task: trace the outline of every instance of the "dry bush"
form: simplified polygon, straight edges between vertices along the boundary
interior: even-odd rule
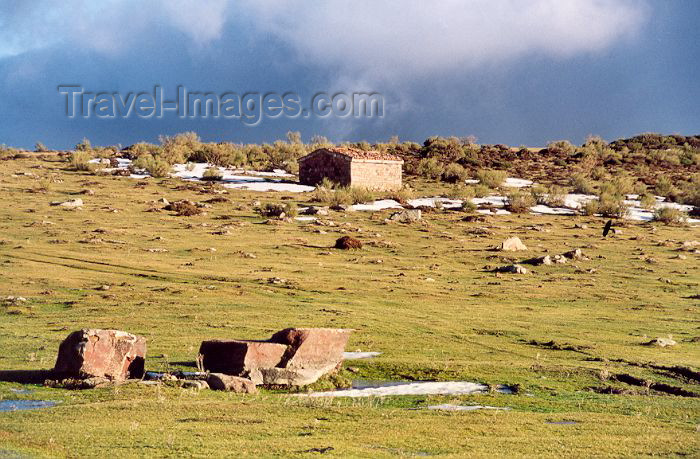
[[[463,183],[467,179],[468,175],[468,171],[464,167],[459,164],[455,163],[451,163],[446,166],[442,174],[442,180],[449,183]]]
[[[443,172],[443,167],[441,163],[435,158],[424,158],[419,161],[416,167],[416,174],[429,179],[437,179],[441,177]]]
[[[96,168],[96,164],[88,162],[93,158],[89,151],[83,150],[78,150],[70,154],[69,160],[70,168],[77,171],[88,171],[93,172]]]
[[[174,202],[167,206],[166,205],[166,210],[175,211],[177,214],[177,216],[193,216],[201,214],[203,212],[202,209],[190,201],[184,200]]]
[[[155,157],[149,154],[144,154],[135,160],[132,164],[133,168],[146,170],[152,177],[157,178],[167,177],[171,169],[171,164],[159,156]]]
[[[678,209],[673,208],[669,207],[663,207],[658,209],[654,213],[653,220],[663,223],[667,225],[676,225],[685,224],[687,221],[687,216],[683,212]]]
[[[366,188],[362,187],[350,187],[348,190],[351,200],[353,204],[359,204],[364,203],[371,202],[375,200],[375,196],[374,192]]]
[[[595,182],[586,175],[582,173],[573,173],[570,179],[570,184],[573,189],[574,193],[586,194],[588,195],[595,194]]]
[[[640,199],[640,206],[645,209],[649,210],[653,210],[655,208],[657,201],[654,195],[648,193],[643,195],[642,195]]]
[[[391,199],[396,201],[403,205],[406,205],[408,201],[414,198],[414,192],[409,186],[405,186],[400,189],[388,192],[384,194],[383,199]]]
[[[625,204],[622,196],[604,193],[599,196],[597,201],[590,201],[585,205],[583,210],[585,215],[589,215],[600,214],[604,217],[611,218],[623,218],[628,214],[629,210]]]
[[[481,169],[476,172],[476,177],[480,182],[482,184],[490,188],[497,188],[503,184],[507,177],[507,172],[500,170]]]
[[[475,188],[471,186],[465,186],[460,184],[455,186],[447,193],[447,197],[454,199],[465,200],[469,200],[476,197]]]
[[[219,181],[223,179],[223,174],[219,169],[218,167],[210,167],[205,170],[202,176],[202,180],[207,181]]]
[[[535,201],[531,194],[529,193],[519,191],[515,191],[507,194],[507,200],[505,208],[512,213],[524,213],[529,212],[531,207],[535,205]]]

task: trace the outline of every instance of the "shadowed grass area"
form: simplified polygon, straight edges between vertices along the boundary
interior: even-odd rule
[[[62,401],[56,408],[27,412],[0,413],[0,449],[44,456],[110,455],[129,456],[199,455],[290,456],[328,447],[327,456],[379,456],[428,454],[492,456],[621,456],[698,454],[699,399],[668,395],[615,380],[614,375],[627,374],[700,393],[698,382],[659,367],[700,367],[699,291],[700,273],[699,254],[677,251],[683,241],[700,240],[699,229],[628,222],[615,238],[600,238],[605,220],[593,217],[558,217],[523,214],[489,218],[486,222],[463,222],[461,212],[435,211],[413,225],[383,223],[389,212],[334,212],[321,220],[334,222],[334,226],[304,222],[264,224],[252,202],[307,204],[309,194],[228,192],[229,202],[213,203],[203,214],[185,217],[161,209],[158,199],[204,201],[218,195],[220,188],[167,179],[136,180],[68,171],[68,163],[30,158],[0,162],[0,191],[6,205],[0,209],[0,293],[27,299],[0,304],[0,370],[51,369],[60,341],[73,330],[85,327],[117,328],[148,337],[147,370],[190,369],[201,340],[220,338],[264,338],[289,325],[355,328],[347,350],[381,351],[376,359],[346,362],[343,377],[384,380],[460,380],[521,386],[518,394],[451,397],[393,397],[383,400],[312,400],[269,391],[253,396],[136,385],[76,392],[0,382],[0,397]],[[536,268],[528,275],[495,275],[489,269],[536,256],[561,253],[579,247],[589,259]],[[511,411],[446,413],[421,408],[445,402],[509,406]],[[511,254],[488,250],[509,236],[519,236],[531,250]],[[362,240],[363,250],[345,251],[330,249],[343,234]],[[642,345],[652,338],[671,336],[679,343],[670,349]],[[48,203],[78,197],[84,200],[83,210],[68,210]],[[441,191],[426,181],[412,187],[427,196]],[[631,391],[637,395],[600,395],[589,388]],[[35,387],[33,394],[17,395],[10,388]],[[34,185],[39,180],[52,183],[39,193]],[[545,424],[562,420],[580,421],[571,425]],[[88,188],[95,194],[77,195]]]

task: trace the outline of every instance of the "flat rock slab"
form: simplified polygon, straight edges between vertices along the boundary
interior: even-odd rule
[[[117,330],[83,329],[70,334],[60,345],[57,359],[54,369],[55,374],[65,378],[85,379],[90,378],[105,378],[115,381],[121,381],[132,378],[142,378],[144,373],[146,350],[146,338]]]
[[[351,330],[323,328],[289,328],[276,333],[267,341],[232,340],[226,341],[213,340],[201,342],[200,351],[204,369],[211,372],[237,376],[248,378],[255,384],[299,386],[311,384],[324,375],[336,371],[340,368],[344,357],[344,352]]]

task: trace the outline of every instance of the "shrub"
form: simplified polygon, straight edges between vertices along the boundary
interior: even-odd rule
[[[194,204],[192,201],[182,200],[171,203],[166,209],[177,212],[177,216],[193,216],[201,214],[203,212],[201,208]]]
[[[218,167],[210,167],[205,170],[202,176],[202,180],[207,181],[219,181],[223,179],[223,174],[219,169]]]
[[[633,193],[636,189],[637,182],[635,178],[627,175],[618,175],[609,180],[600,184],[600,194],[609,194],[622,196]]]
[[[332,192],[328,203],[330,207],[334,207],[352,204],[352,197],[349,192],[347,188],[339,188]]]
[[[401,189],[389,192],[384,195],[384,199],[392,199],[398,202],[403,205],[407,205],[408,201],[414,198],[414,194],[412,189],[404,185]]]
[[[310,195],[312,203],[313,202],[329,203],[331,200],[334,193],[333,189],[329,187],[326,187],[322,185],[317,185],[315,189]]]
[[[352,187],[348,189],[352,203],[355,204],[365,203],[367,202],[374,201],[375,197],[373,192],[367,188],[361,187]]]
[[[574,193],[587,194],[595,194],[595,183],[584,174],[582,173],[573,173],[570,179],[570,184],[572,187]]]
[[[555,154],[565,155],[567,156],[572,154],[576,151],[576,147],[567,140],[556,141],[550,142],[547,146],[547,150]]]
[[[600,213],[603,217],[614,218],[622,218],[628,214],[629,208],[625,205],[623,196],[603,193],[599,196],[598,203],[597,213]]]
[[[447,165],[442,174],[442,180],[446,182],[453,183],[463,183],[467,179],[468,173],[464,167],[459,164],[455,163],[451,163]]]
[[[155,155],[161,152],[162,147],[152,144],[144,142],[139,142],[132,145],[128,148],[128,152],[131,158],[135,159],[143,155],[148,154]]]
[[[93,171],[96,169],[96,165],[89,162],[92,158],[91,154],[87,151],[79,150],[74,152],[70,154],[69,162],[71,169],[78,171]]]
[[[463,201],[461,206],[461,210],[468,213],[472,213],[476,211],[478,206],[469,199]]]
[[[531,207],[535,205],[535,201],[531,194],[519,191],[514,191],[507,195],[506,209],[513,213],[522,213],[529,212]]]
[[[90,140],[86,138],[83,138],[83,140],[75,146],[75,150],[80,151],[87,151],[92,150],[92,148]]]
[[[440,178],[443,172],[443,167],[437,159],[433,158],[424,158],[419,161],[416,169],[416,173],[421,176],[430,179],[436,179]]]
[[[469,200],[475,197],[475,192],[474,187],[461,185],[455,185],[447,194],[447,196],[452,199]]]
[[[675,225],[682,224],[686,223],[687,219],[686,215],[678,209],[673,208],[669,207],[663,207],[658,209],[654,213],[653,220],[661,222],[667,225]]]
[[[46,152],[50,150],[41,142],[37,142],[35,145],[35,147],[34,151],[37,152]]]
[[[489,187],[483,184],[479,183],[472,187],[474,192],[474,196],[480,198],[485,197],[490,195],[492,191]]]
[[[581,210],[583,214],[584,215],[588,216],[592,216],[596,215],[599,211],[599,204],[598,200],[594,199],[588,201],[582,206]]]
[[[132,163],[134,168],[146,170],[152,177],[157,178],[167,177],[171,169],[171,165],[160,157],[154,157],[148,153],[139,157],[137,160]]]
[[[476,174],[476,178],[480,181],[480,183],[490,188],[496,188],[502,185],[507,178],[507,174],[505,171],[499,170],[479,169]]]
[[[667,197],[677,191],[670,177],[663,175],[658,178],[654,188],[655,192],[660,196]]]
[[[657,202],[655,196],[651,194],[648,193],[641,196],[640,201],[640,206],[645,209],[649,210],[653,210],[655,207]]]

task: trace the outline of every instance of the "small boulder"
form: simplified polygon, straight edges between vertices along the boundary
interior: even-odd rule
[[[49,204],[52,206],[60,206],[68,208],[75,208],[82,207],[83,205],[83,200],[79,198],[78,198],[66,201],[54,201]]]
[[[422,220],[422,214],[421,209],[405,209],[398,212],[392,213],[388,220],[403,223],[413,223]]]
[[[495,271],[500,273],[523,274],[528,274],[529,272],[526,268],[518,264],[512,264],[514,265],[509,265],[500,267],[495,269]]]
[[[301,214],[304,215],[327,216],[329,215],[329,209],[328,207],[324,207],[310,206],[302,211]]]
[[[504,251],[524,251],[528,249],[524,244],[518,237],[512,237],[503,241],[497,248],[497,250]]]
[[[540,265],[552,265],[553,263],[552,258],[548,255],[547,255],[539,257],[533,258],[523,261],[523,263],[537,266]]]
[[[212,390],[218,390],[229,391],[239,393],[247,393],[252,394],[257,393],[257,389],[253,381],[246,378],[218,373],[210,373],[206,382]]]
[[[54,369],[55,373],[65,378],[76,378],[80,379],[95,378],[105,378],[116,381],[143,377],[146,352],[146,338],[117,330],[83,329],[70,334],[60,345],[57,359]]]
[[[662,337],[656,338],[648,342],[644,343],[644,345],[653,346],[665,347],[669,347],[677,345],[677,341],[673,340],[671,336],[665,338]]]
[[[335,248],[344,250],[355,249],[362,249],[362,242],[357,239],[353,238],[349,236],[344,236],[338,239],[337,239],[335,244]]]
[[[588,258],[582,253],[581,249],[577,248],[577,249],[566,252],[562,254],[565,258],[573,260],[587,260]]]

